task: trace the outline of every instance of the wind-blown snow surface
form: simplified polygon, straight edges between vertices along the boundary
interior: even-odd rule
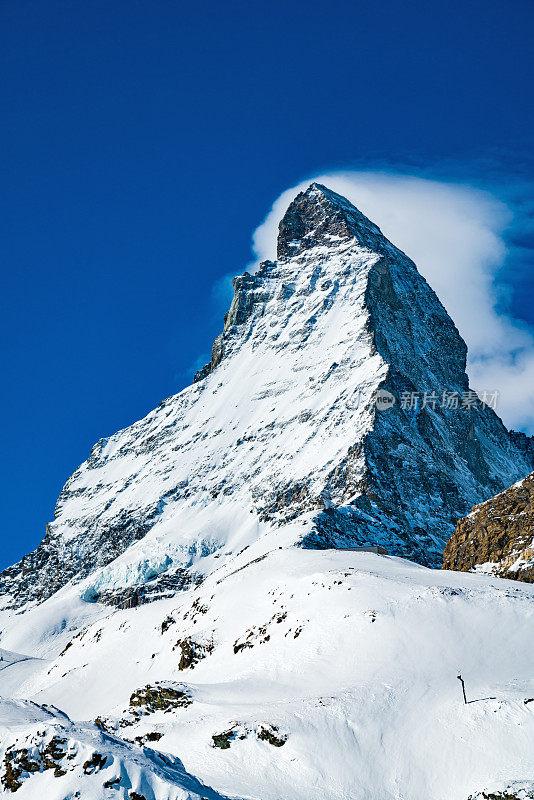
[[[266,262],[258,274],[235,279],[235,296],[211,359],[190,388],[167,400],[143,420],[95,445],[89,458],[67,482],[42,545],[1,576],[0,660],[0,774],[6,796],[14,786],[19,797],[168,800],[229,797],[265,800],[467,800],[469,794],[533,779],[534,685],[532,681],[534,588],[483,576],[434,571],[402,559],[340,549],[378,539],[392,552],[435,565],[458,515],[532,471],[531,451],[519,448],[490,408],[376,409],[376,391],[466,391],[465,345],[442,305],[411,262],[347,201],[317,184],[295,200],[281,223],[278,263]],[[462,670],[472,702],[464,706],[457,675]]]

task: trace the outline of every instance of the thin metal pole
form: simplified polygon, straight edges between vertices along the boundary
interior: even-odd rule
[[[464,703],[467,704],[468,702],[466,697],[465,684],[463,679],[461,675],[458,675],[457,677],[460,681],[462,685],[463,696],[464,698]]]

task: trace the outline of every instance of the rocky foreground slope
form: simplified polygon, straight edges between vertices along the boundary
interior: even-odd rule
[[[485,571],[502,577],[534,583],[534,472],[505,491],[485,502],[475,506],[469,515],[459,521],[454,534],[445,547],[443,562],[443,569]]]
[[[293,201],[281,222],[277,260],[235,280],[235,296],[210,360],[191,387],[164,402],[144,419],[100,442],[64,487],[44,540],[34,552],[0,575],[0,796],[54,800],[246,800],[447,800],[528,798],[534,791],[534,694],[532,638],[534,587],[489,576],[434,570],[459,515],[532,471],[534,451],[526,437],[508,433],[495,413],[470,393],[465,368],[466,347],[450,318],[413,263],[350,203],[315,183]],[[383,556],[349,548],[377,541],[395,555]],[[464,704],[457,673],[466,680],[469,703]]]

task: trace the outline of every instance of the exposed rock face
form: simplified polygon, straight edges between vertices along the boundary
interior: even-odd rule
[[[526,781],[517,781],[508,785],[504,788],[496,790],[492,790],[482,791],[470,796],[467,800],[534,800],[534,783],[528,780]]]
[[[72,578],[82,579],[99,567],[109,564],[131,544],[143,538],[153,525],[158,513],[157,505],[141,509],[122,510],[104,526],[100,525],[97,515],[85,520],[86,532],[85,537],[59,541],[52,533],[52,524],[47,525],[46,535],[36,550],[26,556],[17,564],[1,572],[1,593],[13,592],[15,606],[28,601],[41,600],[53,594]],[[69,482],[76,478],[75,472],[63,490],[56,508],[56,516],[62,500],[67,495]],[[39,575],[39,582],[34,580]]]
[[[534,472],[523,480],[489,500],[474,507],[470,514],[459,521],[454,534],[445,547],[443,562],[443,569],[467,571],[477,568],[507,578],[528,582],[534,582]]]
[[[130,698],[130,712],[140,716],[153,713],[159,710],[167,712],[175,709],[189,706],[192,702],[189,695],[182,686],[176,686],[158,683],[155,685],[149,685],[133,693]]]
[[[534,436],[528,436],[522,432],[511,430],[510,432],[510,436],[515,445],[524,453],[529,457],[534,459]]]
[[[234,326],[241,325],[253,314],[255,304],[267,301],[268,297],[262,290],[263,283],[260,276],[276,265],[270,261],[266,261],[261,264],[258,275],[252,275],[246,273],[233,279],[234,295],[229,311],[225,315],[223,332],[215,339],[212,349],[212,356],[210,362],[197,372],[194,378],[195,383],[207,377],[218,366],[225,354],[224,342],[226,332],[230,333]]]
[[[277,260],[289,260],[308,250],[318,246],[330,247],[333,242],[355,238],[361,245],[380,253],[387,242],[378,227],[363,215],[350,202],[319,184],[312,184],[307,192],[300,193],[291,204],[280,223],[277,247]]]
[[[461,405],[469,387],[465,371],[466,346],[440,301],[408,257],[387,240],[376,226],[342,197],[315,183],[293,200],[280,224],[277,262],[265,261],[255,275],[244,274],[234,280],[235,294],[221,333],[214,342],[211,361],[197,376],[194,384],[161,404],[144,419],[94,446],[89,459],[71,476],[59,498],[54,519],[38,549],[1,575],[0,588],[8,605],[42,601],[70,581],[83,581],[83,598],[130,604],[154,595],[141,587],[163,575],[178,575],[187,587],[186,572],[201,573],[222,551],[242,549],[273,530],[307,547],[326,548],[378,542],[390,552],[436,566],[457,519],[472,506],[526,475],[534,467],[534,451],[519,435],[510,435],[494,412],[480,403]],[[390,392],[395,405],[380,411],[375,402],[379,392]],[[441,404],[444,391],[461,399],[459,406]],[[417,404],[400,402],[418,392]]]

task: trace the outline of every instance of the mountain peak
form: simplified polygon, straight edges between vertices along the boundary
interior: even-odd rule
[[[345,239],[356,239],[363,245],[382,248],[385,240],[379,228],[353,205],[348,199],[317,182],[313,182],[305,191],[300,192],[290,204],[279,225],[277,252],[278,259],[286,260],[312,247],[320,245],[331,245],[333,241]]]

